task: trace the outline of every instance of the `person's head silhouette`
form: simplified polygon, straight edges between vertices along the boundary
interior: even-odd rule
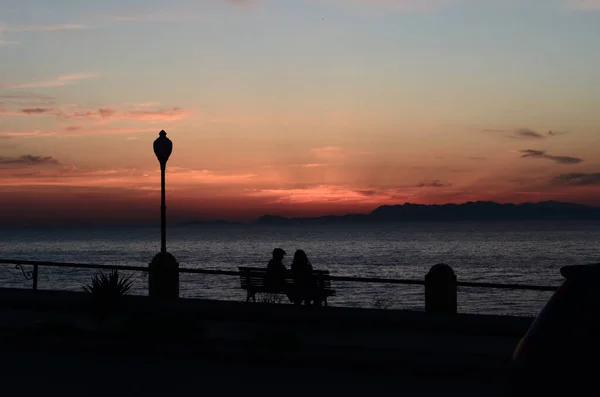
[[[281,261],[284,257],[286,254],[286,253],[283,249],[279,248],[275,248],[273,251],[273,259],[279,260]]]
[[[305,252],[305,251],[299,249],[295,252],[293,262],[298,263],[308,263],[308,258]]]

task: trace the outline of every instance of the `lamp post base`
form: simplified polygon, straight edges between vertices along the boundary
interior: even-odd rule
[[[177,299],[179,296],[179,264],[173,255],[167,252],[161,252],[156,254],[149,265],[149,296],[164,299]]]
[[[457,278],[453,270],[449,265],[443,264],[438,264],[433,266],[425,277],[425,307],[427,313],[446,314],[457,314]]]

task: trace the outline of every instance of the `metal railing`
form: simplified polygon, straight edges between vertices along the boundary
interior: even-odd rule
[[[107,270],[114,270],[137,271],[144,273],[148,272],[148,266],[132,266],[89,264],[35,261],[10,259],[0,259],[0,265],[15,265],[15,269],[20,270],[27,281],[32,279],[32,286],[33,290],[38,290],[38,281],[39,267],[70,268]],[[555,292],[559,286],[549,286],[518,284],[492,283],[475,282],[457,281],[457,286],[464,287],[503,289],[521,290],[542,291]],[[425,285],[425,280],[376,278],[345,276],[331,276],[331,281],[337,281],[363,283],[390,284],[419,285]],[[179,274],[203,274],[227,276],[239,276],[241,272],[223,270],[201,269],[179,268]],[[28,271],[22,266],[33,266],[32,271]]]

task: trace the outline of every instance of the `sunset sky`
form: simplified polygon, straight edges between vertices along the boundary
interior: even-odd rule
[[[600,205],[600,0],[208,0],[182,1],[0,0],[0,222],[115,219],[140,220],[156,219],[159,206],[160,171],[151,144],[163,128],[175,145],[167,170],[167,203],[170,219],[252,219],[265,213],[291,216],[367,212],[382,204],[464,202],[478,200],[509,202],[556,200]]]

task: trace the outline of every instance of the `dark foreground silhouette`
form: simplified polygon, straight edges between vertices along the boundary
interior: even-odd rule
[[[241,288],[247,291],[247,302],[251,300],[256,301],[256,293],[264,293],[272,295],[284,294],[292,302],[297,305],[303,304],[313,306],[327,305],[327,298],[335,295],[335,291],[331,289],[331,277],[328,271],[314,269],[306,253],[302,250],[296,250],[290,270],[282,263],[286,253],[282,248],[274,248],[273,255],[266,268],[239,267]]]

